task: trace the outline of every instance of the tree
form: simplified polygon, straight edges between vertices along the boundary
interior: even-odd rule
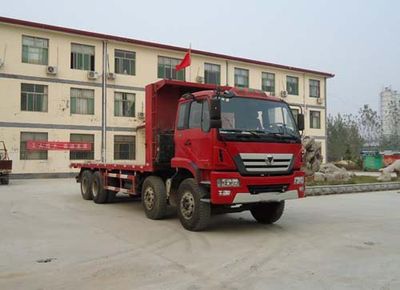
[[[353,115],[343,115],[339,114],[334,117],[330,115],[328,118],[327,131],[328,152],[327,153],[328,157],[328,161],[335,161],[339,160],[348,159],[355,161],[359,159],[361,149],[364,141],[360,134],[358,125],[356,119]]]
[[[378,149],[381,143],[382,135],[382,124],[381,119],[377,112],[371,108],[367,103],[361,108],[359,109],[357,119],[358,126],[360,134],[364,141],[363,147],[371,149]]]

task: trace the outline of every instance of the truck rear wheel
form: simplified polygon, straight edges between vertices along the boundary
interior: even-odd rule
[[[205,202],[201,201],[201,199],[207,196],[208,192],[205,188],[201,187],[193,178],[188,178],[183,181],[180,185],[178,191],[178,215],[181,223],[184,228],[191,231],[200,231],[205,229],[208,225],[211,213],[210,204]]]
[[[147,217],[150,219],[155,220],[162,219],[167,212],[167,190],[165,187],[164,181],[158,176],[149,176],[144,180],[142,188],[142,204]]]
[[[82,172],[80,185],[81,189],[81,194],[83,199],[87,200],[91,200],[93,199],[92,190],[92,183],[93,175],[91,171],[90,170],[86,170]]]
[[[254,205],[250,210],[252,215],[257,221],[258,222],[264,224],[271,224],[279,220],[283,213],[285,205],[285,201],[280,201],[282,202],[277,202],[261,203]]]
[[[95,203],[102,204],[107,202],[108,200],[108,190],[104,189],[104,180],[102,175],[100,171],[97,171],[93,173],[92,186],[91,185],[92,190],[93,200]]]
[[[9,183],[9,176],[7,175],[5,175],[1,177],[0,176],[0,180],[1,184],[8,185]]]

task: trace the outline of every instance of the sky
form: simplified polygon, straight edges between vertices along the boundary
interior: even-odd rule
[[[400,91],[400,1],[390,0],[363,1],[293,0],[249,0],[245,1],[223,0],[179,1],[175,0],[161,1],[148,0],[144,1],[97,1],[13,0],[2,4],[0,16],[10,17],[85,30],[186,47],[191,43],[192,48],[264,61],[334,73],[336,77],[328,80],[328,110],[329,114],[346,113],[356,113],[361,106],[368,104],[375,109],[379,108],[379,93],[386,85]]]

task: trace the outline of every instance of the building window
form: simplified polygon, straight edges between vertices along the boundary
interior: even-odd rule
[[[270,95],[274,96],[275,94],[275,74],[273,73],[269,73],[263,72],[262,75],[262,90],[269,93]]]
[[[184,81],[185,79],[185,69],[180,70],[176,71],[175,67],[182,61],[174,58],[158,56],[158,78],[171,79],[180,80]]]
[[[235,73],[234,77],[235,87],[244,88],[248,88],[249,86],[249,70],[245,69],[235,68],[234,74]]]
[[[93,115],[94,113],[94,90],[86,89],[71,88],[71,114],[86,114]]]
[[[204,66],[204,79],[205,83],[209,84],[213,84],[220,85],[220,81],[221,69],[220,65],[215,64],[205,63]]]
[[[135,75],[135,52],[131,51],[117,50],[115,50],[115,73],[120,74]]]
[[[135,136],[131,136],[115,135],[114,138],[114,160],[134,160],[135,158]]]
[[[49,64],[48,63],[48,49],[49,41],[50,40],[36,37],[22,36],[22,62],[25,63],[45,65]]]
[[[320,119],[321,121],[320,115],[320,111],[310,111],[310,128],[316,129],[320,129],[321,127],[321,126]]]
[[[48,108],[48,87],[44,85],[31,84],[21,83],[21,111],[28,111],[47,112]]]
[[[135,115],[135,94],[131,93],[117,92],[115,92],[114,107],[114,115],[117,116],[130,117],[134,117]]]
[[[71,69],[78,69],[83,70],[94,71],[95,69],[95,48],[96,47],[92,46],[77,44],[71,44]]]
[[[299,109],[291,109],[292,114],[296,123],[297,124],[299,112]]]
[[[24,132],[21,132],[20,139],[20,160],[47,160],[48,158],[48,154],[46,150],[41,150],[33,151],[27,150],[27,141],[48,141],[48,134],[46,133]]]
[[[291,95],[298,95],[299,93],[299,77],[287,76],[287,83],[286,85],[287,89],[287,93]]]
[[[310,79],[309,81],[309,85],[310,97],[315,98],[320,98],[320,81],[318,80],[314,80]]]
[[[70,160],[93,160],[94,158],[94,135],[92,134],[70,134],[70,141],[73,142],[82,142],[91,143],[91,150],[89,151],[75,151],[71,150],[70,153]]]

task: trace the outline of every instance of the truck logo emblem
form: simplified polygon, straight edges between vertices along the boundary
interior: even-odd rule
[[[267,155],[266,159],[265,160],[266,164],[268,165],[272,165],[274,161],[274,159],[272,155]]]

